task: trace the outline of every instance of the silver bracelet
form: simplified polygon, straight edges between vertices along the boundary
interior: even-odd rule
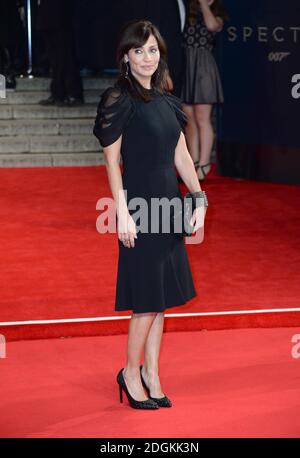
[[[195,208],[205,206],[203,207],[208,207],[208,201],[206,193],[204,190],[192,193],[188,193],[187,196],[187,197],[191,197],[193,199],[194,205]]]

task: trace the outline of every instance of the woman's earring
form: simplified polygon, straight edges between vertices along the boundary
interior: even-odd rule
[[[128,78],[129,70],[129,66],[128,62],[125,63],[126,67],[125,74],[125,78]]]

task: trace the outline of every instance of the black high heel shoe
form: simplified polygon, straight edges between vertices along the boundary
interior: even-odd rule
[[[150,400],[154,400],[158,405],[160,407],[171,407],[172,405],[172,403],[170,399],[166,396],[165,396],[161,398],[155,398],[150,396],[150,390],[147,386],[143,378],[142,373],[141,374],[141,378],[143,386],[144,386],[148,393]],[[140,373],[142,370],[143,365],[140,365]]]
[[[127,396],[128,400],[129,403],[132,408],[141,409],[159,409],[159,407],[157,403],[153,400],[152,399],[148,399],[143,401],[138,401],[133,398],[130,394],[126,385],[123,374],[123,367],[119,372],[116,379],[119,386],[120,394],[120,402],[123,403],[123,395],[122,390],[123,392],[123,389]]]

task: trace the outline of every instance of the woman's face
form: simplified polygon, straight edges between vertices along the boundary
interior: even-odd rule
[[[156,38],[152,35],[150,35],[146,43],[142,47],[138,48],[133,48],[129,50],[127,54],[124,55],[125,62],[129,62],[130,68],[133,75],[137,78],[147,79],[147,78],[151,77],[156,70],[158,66],[160,58],[160,53],[157,42]]]

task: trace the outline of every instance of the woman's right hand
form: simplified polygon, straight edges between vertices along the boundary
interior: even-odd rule
[[[204,223],[207,209],[207,207],[204,207],[200,206],[202,207],[197,207],[194,211],[191,219],[190,222],[191,225],[194,226],[193,232],[195,232],[200,228],[204,227]]]
[[[135,246],[134,239],[137,238],[136,230],[136,226],[134,221],[131,215],[127,212],[127,213],[120,214],[118,217],[118,237],[125,247],[129,248]]]

